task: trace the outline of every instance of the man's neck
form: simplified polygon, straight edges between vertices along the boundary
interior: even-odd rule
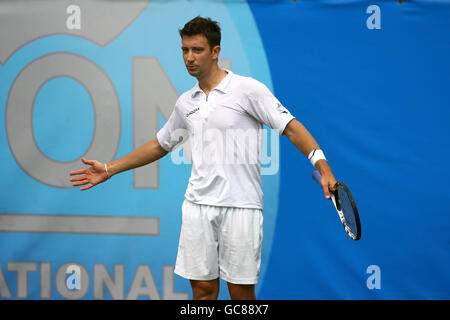
[[[221,69],[217,65],[211,69],[211,72],[206,75],[202,78],[198,78],[199,85],[200,87],[205,93],[207,95],[226,77],[227,73],[226,71]]]

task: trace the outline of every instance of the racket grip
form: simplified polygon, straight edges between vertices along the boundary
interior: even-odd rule
[[[321,177],[322,179],[321,175],[318,170],[315,170],[314,172],[313,170],[312,177],[319,185],[321,185]]]

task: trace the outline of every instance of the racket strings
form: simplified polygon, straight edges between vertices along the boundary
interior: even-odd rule
[[[339,190],[339,200],[340,208],[345,218],[348,229],[355,235],[357,234],[357,224],[353,207],[350,198],[347,193],[345,189],[341,187]]]

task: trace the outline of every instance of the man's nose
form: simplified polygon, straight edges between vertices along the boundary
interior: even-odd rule
[[[193,62],[194,60],[194,54],[193,56],[192,51],[188,51],[186,54],[186,60],[189,62]]]

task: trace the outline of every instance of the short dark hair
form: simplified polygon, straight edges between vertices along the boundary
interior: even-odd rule
[[[220,45],[221,39],[221,30],[218,22],[214,21],[210,18],[205,18],[198,16],[186,23],[183,28],[179,30],[180,35],[183,39],[183,36],[192,36],[202,34],[207,40],[211,50],[215,45]]]

